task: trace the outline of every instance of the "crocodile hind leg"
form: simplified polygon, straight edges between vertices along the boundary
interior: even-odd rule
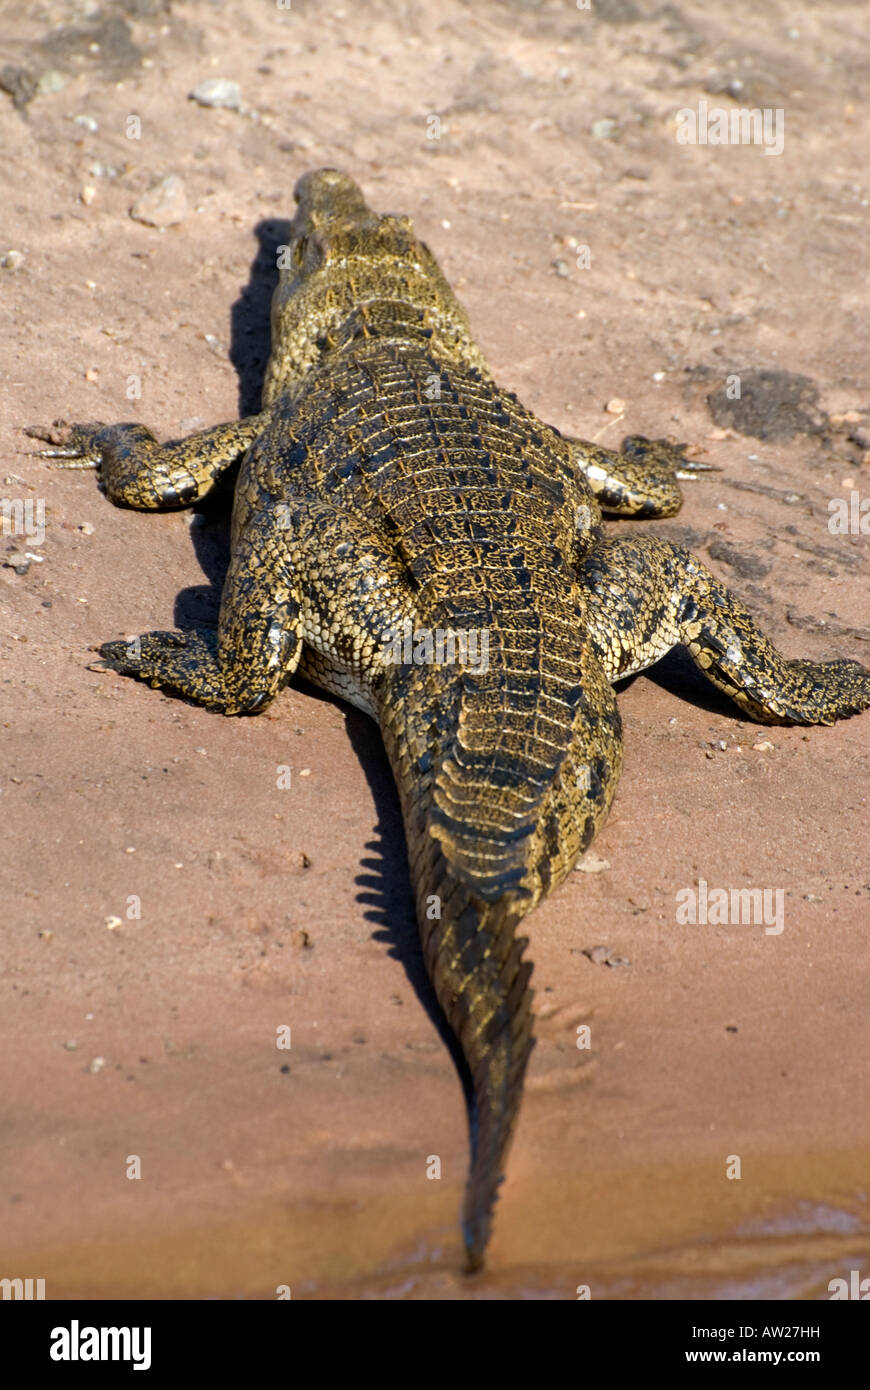
[[[640,435],[624,437],[619,452],[589,442],[568,438],[574,463],[605,512],[614,516],[658,518],[670,516],[679,511],[683,501],[679,481],[692,479],[700,472],[715,471],[712,465],[684,457],[686,445],[674,445],[663,439],[652,440]]]
[[[384,544],[368,535],[354,518],[322,500],[302,497],[252,510],[252,500],[243,487],[237,495],[233,524],[232,556],[223,591],[217,631],[153,632],[129,642],[108,642],[100,650],[108,666],[228,714],[255,713],[265,708],[298,667],[304,640],[309,652],[304,673],[330,690],[344,672],[342,695],[374,713],[368,686],[378,673],[379,653],[386,649],[391,631],[411,613],[403,572]]]
[[[585,558],[579,572],[588,589],[589,629],[598,656],[611,682],[649,667],[679,643],[685,646],[705,676],[756,722],[772,724],[829,724],[870,707],[870,672],[854,661],[815,662],[785,658],[761,631],[744,605],[691,553],[668,542],[649,537],[619,538],[604,541]]]
[[[240,421],[220,424],[180,440],[159,444],[152,433],[142,424],[128,423],[104,426],[98,423],[65,425],[59,423],[55,428],[29,427],[26,434],[48,441],[51,447],[37,451],[35,456],[54,460],[57,467],[97,469],[101,488],[115,505],[146,510],[169,510],[188,506],[205,496],[219,479],[244,453],[264,427],[263,416],[252,416]]]
[[[250,520],[234,550],[223,590],[217,631],[205,628],[183,633],[150,632],[128,642],[118,641],[105,644],[100,650],[107,666],[228,714],[253,713],[265,708],[297,667],[302,645],[301,591],[298,577],[292,572],[284,539],[267,516]]]

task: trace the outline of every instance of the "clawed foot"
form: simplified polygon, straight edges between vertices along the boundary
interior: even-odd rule
[[[634,461],[648,465],[656,464],[672,470],[677,479],[695,481],[697,474],[722,470],[717,466],[698,459],[686,457],[687,444],[673,442],[663,438],[651,440],[641,435],[630,435],[623,439],[620,452]]]
[[[99,437],[105,426],[100,422],[72,424],[57,419],[51,426],[26,426],[22,432],[29,437],[47,442],[51,447],[30,452],[30,456],[49,460],[52,466],[77,469],[99,468],[102,461],[102,448]]]
[[[187,697],[212,708],[226,709],[228,703],[217,660],[217,633],[210,631],[193,631],[185,633],[172,631],[153,631],[125,641],[114,641],[103,644],[99,649],[104,668],[145,681],[153,687],[161,687]]]
[[[201,635],[196,633],[188,634],[171,631],[154,631],[125,641],[114,641],[102,644],[99,649],[103,667],[127,675],[150,681],[154,685],[161,685],[170,670],[177,665],[180,653],[188,647],[190,638],[202,640]]]
[[[131,422],[105,426],[98,422],[68,425],[58,420],[52,427],[29,426],[24,433],[48,442],[50,447],[35,453],[56,466],[70,468],[94,468],[98,470],[99,486],[116,505],[152,510],[176,509],[188,505],[199,497],[199,479],[190,471],[199,458],[188,440],[160,446],[146,426]],[[211,431],[212,436],[229,434],[235,442],[241,427],[237,424],[231,427],[218,427]],[[209,483],[219,470],[217,466],[209,474]]]
[[[803,696],[803,705],[797,722],[829,725],[870,708],[870,670],[852,659],[838,658],[829,661],[815,662],[799,659],[787,662],[787,671],[794,679]]]
[[[123,675],[134,677],[194,701],[208,708],[229,714],[256,713],[270,702],[276,692],[272,689],[252,687],[243,664],[228,671],[222,669],[218,657],[218,633],[214,630],[203,629],[187,632],[153,631],[126,641],[114,641],[103,644],[99,649],[104,669],[111,669]]]

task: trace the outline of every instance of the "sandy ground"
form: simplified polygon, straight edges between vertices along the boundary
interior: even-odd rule
[[[226,720],[90,666],[100,640],[214,618],[226,556],[226,511],[152,516],[111,509],[89,473],[56,471],[29,457],[21,426],[55,419],[140,419],[167,438],[256,408],[272,267],[300,172],[331,163],[355,175],[377,208],[410,213],[460,294],[498,378],[562,430],[615,443],[628,431],[679,437],[723,470],[688,488],[683,512],[656,531],[691,545],[749,604],[788,655],[870,657],[867,535],[829,530],[829,500],[870,494],[867,341],[867,13],[862,3],[676,4],[597,0],[589,13],[572,4],[127,2],[0,4],[2,496],[45,508],[45,537],[1,536],[3,912],[0,1029],[0,1277],[45,1277],[48,1296],[245,1296],[441,1298],[614,1298],[826,1298],[829,1278],[870,1266],[868,717],[820,730],[755,729],[676,660],[622,690],[627,762],[612,817],[593,849],[610,867],[573,876],[530,920],[540,1036],[485,1275],[462,1278],[457,1213],[468,1150],[461,1090],[420,968],[397,804],[376,729],[362,716],[295,685],[260,719]],[[784,150],[678,144],[675,115],[700,103],[784,110]],[[676,894],[703,879],[712,887],[782,889],[785,927],[677,924]],[[181,220],[161,230],[129,213],[167,175],[183,181]],[[239,83],[240,109],[203,108],[187,94],[215,76]],[[610,967],[583,953],[599,945],[630,962]]]

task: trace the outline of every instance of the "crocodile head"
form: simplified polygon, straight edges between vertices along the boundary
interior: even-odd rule
[[[346,175],[335,169],[323,169],[305,174],[298,180],[294,193],[298,206],[291,228],[288,263],[283,272],[295,280],[305,279],[327,268],[334,269],[347,258],[376,261],[403,258],[419,259],[424,248],[416,241],[411,221],[407,216],[377,215],[368,205],[358,185]]]
[[[289,243],[279,248],[279,282],[271,301],[272,352],[264,383],[263,403],[266,408],[281,392],[292,394],[314,365],[340,341],[342,325],[362,306],[379,302],[402,303],[418,310],[440,342],[442,350],[481,370],[487,370],[472,340],[467,319],[427,246],[416,237],[411,220],[405,216],[374,213],[357,184],[344,173],[330,168],[305,173],[294,188],[298,207],[291,225]]]

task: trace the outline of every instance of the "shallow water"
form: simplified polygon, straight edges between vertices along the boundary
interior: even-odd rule
[[[511,1181],[503,1197],[488,1270],[470,1279],[458,1272],[461,1258],[456,1221],[460,1192],[447,1185],[436,1197],[437,1225],[419,1230],[419,1203],[399,1196],[279,1206],[254,1212],[238,1223],[32,1253],[26,1262],[46,1278],[49,1297],[275,1298],[278,1285],[289,1285],[294,1299],[577,1299],[578,1286],[588,1285],[593,1299],[826,1299],[829,1281],[857,1269],[870,1277],[870,1164],[865,1150],[745,1161],[743,1179],[728,1181],[706,1165],[648,1168]],[[416,1229],[416,1236],[404,1246],[396,1243],[393,1232]]]

